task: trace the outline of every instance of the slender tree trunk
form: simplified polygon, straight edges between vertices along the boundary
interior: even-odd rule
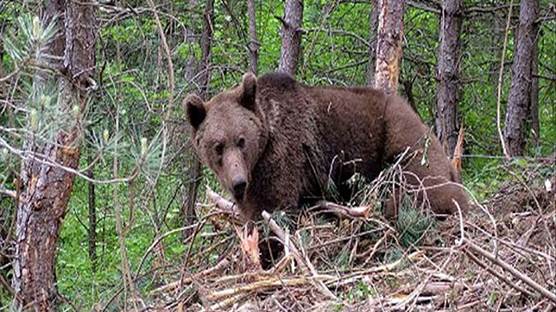
[[[381,89],[390,94],[394,94],[397,92],[401,60],[402,56],[403,26],[403,19],[405,8],[405,1],[401,0],[379,0],[379,7],[380,11],[379,16],[377,36],[376,64],[375,73],[375,87]]]
[[[535,28],[535,21],[538,15],[539,8],[539,4],[538,0],[522,0],[520,4],[520,10],[518,36],[512,67],[512,77],[505,120],[504,135],[504,139],[507,145],[509,154],[512,156],[522,155],[525,147],[526,122],[529,104],[531,100],[531,89],[533,57],[536,34],[534,30]]]
[[[532,135],[532,142],[535,147],[539,144],[540,131],[540,127],[538,106],[539,94],[539,79],[534,75],[538,73],[538,37],[539,25],[535,25],[534,32],[535,40],[531,57],[532,57],[532,63],[531,92],[531,96],[529,106],[529,119]]]
[[[278,71],[285,72],[293,76],[294,76],[296,71],[299,60],[301,48],[301,44],[302,28],[301,30],[303,15],[303,0],[286,0],[285,7],[285,13],[284,17],[280,19],[282,23],[281,38],[282,36],[281,52]]]
[[[97,224],[96,211],[96,207],[95,184],[92,182],[88,182],[88,218],[89,222],[88,227],[88,248],[89,258],[91,262],[92,271],[96,273],[96,261],[97,257],[96,250],[96,232]],[[90,167],[87,172],[87,176],[92,179],[94,179],[94,167],[90,165]],[[91,164],[92,160],[91,154],[89,152],[88,159],[88,163]]]
[[[250,71],[257,75],[258,59],[259,43],[257,38],[256,23],[256,15],[255,0],[248,0],[247,5],[249,25],[249,35],[250,39],[248,45],[249,54],[250,58]]]
[[[459,127],[458,108],[459,86],[460,41],[460,35],[462,22],[463,0],[447,0],[442,2],[440,40],[440,45],[438,55],[437,78],[438,82],[437,91],[437,97],[435,122],[436,126],[436,133],[447,154],[452,155],[457,142]]]
[[[372,86],[374,85],[374,81],[376,61],[377,35],[378,21],[380,9],[379,8],[379,0],[371,0],[371,4],[372,6],[370,16],[369,44],[368,52],[369,56],[369,60],[367,68],[367,85]]]
[[[203,17],[203,32],[200,39],[201,51],[201,57],[200,80],[201,92],[200,96],[204,98],[208,97],[208,90],[211,74],[210,66],[211,64],[211,52],[213,36],[214,14],[214,0],[207,0],[205,9]]]
[[[208,95],[208,90],[210,79],[211,69],[210,71],[211,54],[211,50],[213,35],[214,7],[214,0],[207,0],[205,10],[203,14],[203,32],[201,35],[200,42],[202,54],[200,62],[199,73],[200,96],[205,99]],[[193,156],[194,158],[190,170],[190,176],[191,180],[188,189],[188,198],[185,209],[186,224],[191,224],[195,218],[195,204],[198,192],[198,189],[202,174],[202,167],[199,160]]]
[[[498,56],[502,54],[502,49],[504,40],[504,36],[507,16],[506,16],[505,12],[501,11],[499,12],[497,11],[493,14],[491,23],[486,27],[489,27],[489,39],[493,44],[488,48],[489,54]],[[499,72],[500,60],[496,59],[491,62],[489,68],[489,78],[491,83],[496,84],[498,80]]]
[[[0,77],[5,77],[5,74],[3,64],[3,57],[4,53],[3,42],[0,41]],[[6,82],[0,82],[0,98],[4,99],[5,98],[6,98],[4,90],[4,83]],[[11,109],[9,108],[8,108],[6,113],[11,115],[9,111]],[[3,39],[4,34],[1,32],[0,31],[0,35]],[[2,29],[0,28],[0,30],[4,30]]]
[[[0,77],[5,77],[5,75],[3,65],[3,59],[4,51],[3,44],[4,43],[0,42]],[[0,96],[4,97],[3,96],[3,91],[2,93],[3,87],[3,83],[0,83]],[[3,36],[5,35],[1,32],[0,31],[0,36],[4,37]],[[1,28],[0,30],[2,30]]]
[[[54,135],[54,142],[43,142],[30,136],[25,143],[25,158],[21,170],[21,190],[17,214],[16,229],[16,246],[12,284],[19,304],[23,309],[32,308],[41,311],[49,311],[55,309],[58,296],[56,286],[55,261],[58,237],[66,210],[74,179],[74,175],[59,167],[77,168],[80,154],[79,147],[81,132],[81,116],[86,104],[86,90],[90,85],[90,80],[95,64],[95,6],[86,3],[62,0],[52,0],[47,3],[44,20],[51,21],[55,15],[60,32],[47,49],[48,54],[60,57],[63,61],[43,60],[48,65],[68,74],[58,79],[60,114],[74,114],[76,122]],[[33,86],[39,90],[45,85],[47,77],[37,74]],[[55,167],[44,162],[57,163]],[[34,152],[42,156],[33,156]]]
[[[183,225],[191,225],[195,220],[195,204],[197,189],[195,182],[198,178],[198,174],[200,165],[193,152],[191,145],[186,147],[189,152],[187,156],[189,163],[187,172],[181,172],[181,176],[183,177],[183,183],[186,188],[183,198],[181,212],[181,220],[183,221]],[[191,26],[185,29],[185,40],[190,48],[189,55],[184,69],[186,82],[191,85],[195,85],[199,65],[192,47],[194,46],[197,41],[196,36]],[[178,125],[175,130],[174,137],[181,141],[183,141],[179,138],[185,134],[183,125]],[[193,9],[197,3],[195,0],[190,0],[188,3],[190,8]],[[183,234],[185,239],[190,234],[185,232]]]
[[[185,72],[185,78],[187,83],[192,83],[196,75],[198,68],[197,59],[195,58],[195,54],[193,48],[192,48],[196,41],[196,35],[193,30],[193,26],[190,26],[185,29],[185,38],[184,40],[188,45],[190,47],[189,52],[189,56],[186,61]],[[193,10],[196,4],[196,0],[190,0],[188,2],[190,10]]]

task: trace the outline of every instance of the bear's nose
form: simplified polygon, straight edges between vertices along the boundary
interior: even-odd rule
[[[233,179],[232,184],[232,185],[234,196],[237,199],[242,199],[246,189],[247,183],[243,177],[237,177]]]

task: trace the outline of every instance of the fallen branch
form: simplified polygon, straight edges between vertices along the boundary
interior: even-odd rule
[[[301,266],[303,273],[306,274],[308,268],[310,272],[310,270],[308,266],[303,259],[300,252],[297,248],[289,239],[283,229],[281,229],[279,225],[273,220],[268,212],[262,211],[262,216],[269,226],[272,232],[276,234],[289,249],[291,253],[295,259]]]
[[[222,197],[222,196],[215,192],[207,186],[206,189],[207,195],[210,201],[211,201],[221,210],[234,216],[238,216],[239,214],[236,207],[235,203],[232,202]]]
[[[547,298],[556,304],[556,294],[551,292],[547,289],[533,280],[528,276],[524,274],[500,259],[496,257],[487,251],[476,245],[471,241],[465,238],[466,247],[470,249],[474,252],[484,257],[500,267],[510,272],[513,276],[522,281]]]
[[[379,246],[383,243],[388,236],[389,235],[391,235],[391,231],[390,229],[386,232],[385,232],[383,236],[378,240],[377,240],[373,246],[374,247],[367,252],[366,252],[362,255],[359,257],[366,257],[366,259],[363,264],[362,267],[365,267],[368,263],[374,256],[377,251]]]
[[[223,259],[215,265],[205,270],[185,278],[181,282],[183,284],[188,283],[196,279],[210,275],[221,271],[230,265],[230,261],[227,259]],[[162,286],[153,290],[152,293],[161,293],[173,290],[180,285],[180,280]]]
[[[239,281],[248,281],[252,282],[256,281],[265,280],[274,276],[276,272],[274,269],[269,271],[247,272],[241,274],[229,275],[223,276],[215,280],[214,279],[214,283],[218,285],[223,285],[232,283],[236,283]]]
[[[530,297],[534,297],[533,293],[517,285],[508,279],[508,278],[496,271],[492,268],[486,265],[478,258],[469,251],[465,249],[464,250],[465,254],[474,262],[481,267],[486,270],[491,274],[511,287],[524,294]]]
[[[251,294],[247,293],[240,293],[236,295],[225,299],[215,304],[211,305],[208,311],[221,311],[225,310],[236,303],[242,301],[243,301]]]
[[[371,205],[364,206],[350,207],[342,205],[337,204],[332,202],[321,200],[314,206],[309,209],[322,209],[327,212],[332,212],[338,215],[347,217],[352,218],[368,218],[369,214],[371,210]]]
[[[468,287],[465,283],[461,282],[457,282],[449,281],[451,282],[439,281],[435,281],[424,284],[421,293],[425,295],[443,295],[452,290],[457,289],[469,289],[474,290],[478,288],[474,286]],[[402,293],[412,293],[414,286],[406,286]]]
[[[275,276],[283,270],[292,259],[291,256],[286,256],[281,259],[271,270],[267,271],[248,272],[240,274],[223,276],[213,281],[216,285],[222,285],[240,281],[256,281],[265,280],[274,276]],[[205,276],[209,274],[201,274]],[[216,267],[213,270],[214,273]]]
[[[460,239],[458,240],[456,240],[456,244],[458,247],[462,245],[465,238],[464,233],[465,233],[464,228],[465,228],[463,222],[463,216],[460,205],[459,204],[456,200],[452,199],[452,201],[457,208],[458,212],[460,229]]]
[[[271,288],[283,286],[297,286],[304,285],[308,283],[307,279],[303,277],[299,278],[285,279],[274,278],[263,280],[258,281],[248,284],[226,289],[216,291],[209,293],[206,297],[207,300],[214,301],[224,298],[237,295],[241,293],[249,292],[254,291]]]
[[[284,243],[289,249],[291,253],[299,264],[309,270],[312,276],[314,282],[317,287],[321,289],[324,294],[332,298],[336,298],[332,292],[326,287],[322,281],[318,279],[318,273],[308,259],[302,257],[301,254],[295,245],[289,239],[286,234],[271,217],[269,213],[263,210],[262,215],[263,219],[266,221],[270,228]]]
[[[326,283],[329,287],[334,286],[336,287],[354,282],[355,281],[362,278],[367,275],[374,273],[383,272],[390,272],[400,265],[406,260],[413,261],[423,256],[424,252],[422,251],[417,251],[405,257],[403,257],[391,263],[348,274],[337,278]]]

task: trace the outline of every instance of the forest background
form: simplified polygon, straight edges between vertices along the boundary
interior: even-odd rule
[[[206,203],[205,184],[221,193],[215,178],[197,162],[189,142],[189,131],[180,100],[193,91],[206,98],[238,83],[245,72],[264,73],[282,69],[309,85],[367,85],[380,87],[405,97],[429,126],[438,134],[448,154],[453,155],[460,129],[463,133],[462,178],[469,191],[480,203],[495,195],[509,181],[527,181],[533,171],[538,183],[553,180],[556,134],[556,5],[548,0],[437,1],[433,0],[399,1],[358,0],[302,1],[209,0],[159,1],[104,0],[92,1],[51,0],[47,1],[0,1],[0,286],[0,309],[18,302],[80,310],[110,305],[120,310],[127,300],[115,296],[128,289],[145,297],[164,274],[178,273],[186,258],[208,246],[206,238],[215,228],[206,224],[198,238],[190,229],[207,211],[196,202]],[[216,263],[218,253],[207,254],[205,261]]]

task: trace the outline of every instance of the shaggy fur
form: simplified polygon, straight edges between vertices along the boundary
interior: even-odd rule
[[[246,219],[258,219],[262,210],[289,209],[299,207],[301,201],[309,199],[321,199],[330,177],[340,188],[356,171],[372,180],[389,163],[408,148],[415,156],[405,163],[406,177],[411,184],[419,184],[416,175],[426,188],[446,182],[458,182],[459,178],[436,138],[413,111],[407,103],[397,96],[387,96],[381,91],[368,88],[310,87],[297,82],[287,74],[271,73],[258,78],[251,74],[245,74],[242,85],[220,93],[205,104],[195,95],[188,96],[184,102],[193,131],[194,147],[201,160],[213,170],[224,187],[231,192]],[[451,200],[456,200],[464,212],[468,207],[468,199],[461,187],[453,184],[443,184],[438,187],[427,189],[426,194],[434,212],[440,214],[451,214],[458,210]],[[388,216],[395,216],[398,201],[393,198],[387,202],[385,211]],[[427,164],[421,165],[422,154],[427,151]],[[245,182],[246,187],[244,192],[241,182]]]

